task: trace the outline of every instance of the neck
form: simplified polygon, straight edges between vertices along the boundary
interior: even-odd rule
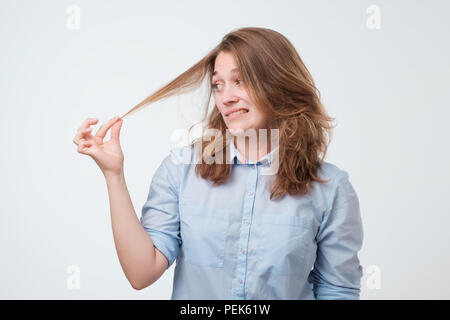
[[[252,162],[257,162],[271,151],[271,145],[270,130],[267,130],[268,134],[263,136],[257,133],[256,138],[251,139],[249,136],[235,136],[233,140],[235,146],[243,158],[239,160],[243,163],[247,162],[244,159],[248,159]]]

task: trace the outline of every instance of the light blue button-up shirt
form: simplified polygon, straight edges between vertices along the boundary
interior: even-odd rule
[[[143,206],[140,221],[156,247],[167,257],[170,267],[176,259],[172,296],[173,299],[359,299],[362,270],[357,254],[363,245],[363,229],[357,195],[345,171],[325,161],[318,173],[320,178],[330,180],[326,184],[313,182],[310,194],[301,196],[287,196],[275,201],[270,200],[269,182],[277,176],[260,174],[263,167],[271,166],[275,149],[256,163],[248,161],[242,164],[239,152],[231,142],[228,150],[233,160],[231,176],[226,184],[217,186],[195,174],[195,166],[199,156],[191,146],[173,148],[169,155],[165,157],[153,176],[147,200]]]

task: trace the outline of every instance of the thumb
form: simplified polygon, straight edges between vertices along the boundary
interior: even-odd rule
[[[124,120],[120,119],[112,126],[111,131],[111,139],[113,139],[119,141],[120,131],[123,121]]]

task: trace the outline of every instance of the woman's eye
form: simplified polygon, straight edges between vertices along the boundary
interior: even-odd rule
[[[215,90],[219,90],[222,88],[218,86],[222,86],[223,85],[216,83],[216,84],[212,84],[212,88]],[[239,79],[234,82],[240,85],[243,83],[243,80],[239,80]]]
[[[220,88],[218,86],[222,85],[220,84],[216,84],[218,83],[212,85],[213,89],[217,90]]]

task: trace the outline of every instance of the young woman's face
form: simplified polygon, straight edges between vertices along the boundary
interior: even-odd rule
[[[267,122],[266,115],[253,104],[249,97],[247,87],[241,78],[232,54],[222,51],[216,58],[214,71],[212,79],[213,90],[216,104],[228,128],[232,132],[239,129],[246,130],[252,128],[257,130],[262,128],[266,128]],[[242,110],[237,113],[232,113],[237,110]]]

